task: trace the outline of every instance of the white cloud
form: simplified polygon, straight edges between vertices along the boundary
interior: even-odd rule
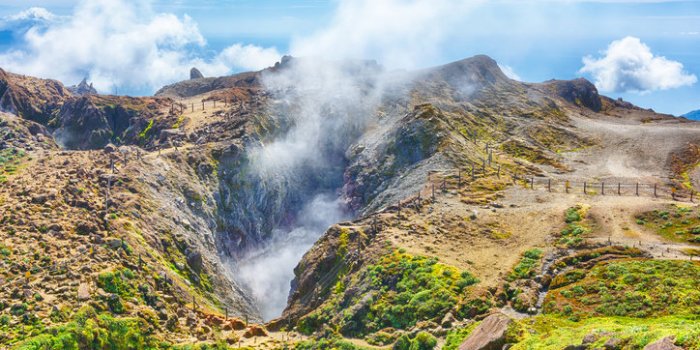
[[[16,14],[4,17],[0,19],[0,30],[9,30],[18,33],[23,33],[33,27],[39,27],[47,25],[60,19],[61,17],[57,16],[46,9],[41,7],[33,7]]]
[[[274,48],[264,49],[250,45],[244,46],[236,44],[210,59],[201,58],[193,52],[204,47],[206,43],[195,22],[187,16],[180,18],[172,14],[153,12],[148,2],[136,2],[120,0],[84,0],[79,3],[70,17],[64,20],[50,22],[42,27],[33,26],[24,33],[17,48],[0,54],[0,66],[8,70],[25,74],[58,79],[67,83],[74,83],[87,76],[99,91],[110,92],[115,86],[124,91],[152,91],[166,84],[186,78],[190,68],[195,65],[206,75],[226,75],[233,69],[258,69],[274,63],[273,56],[279,56]],[[23,18],[56,18],[44,9],[31,9],[12,17]]]
[[[32,7],[17,14],[9,16],[7,19],[12,21],[35,20],[53,21],[57,16],[46,9],[41,7]]]
[[[589,73],[595,79],[595,84],[601,91],[610,92],[648,92],[658,90],[665,90],[694,84],[698,80],[695,75],[685,72],[682,63],[668,59],[662,56],[655,56],[649,47],[638,38],[632,37],[626,37],[620,40],[613,41],[603,53],[603,57],[597,58],[587,56],[583,58],[584,66],[580,69],[580,73]]]
[[[264,48],[253,45],[235,44],[225,49],[216,57],[216,61],[227,66],[237,67],[248,70],[259,70],[270,66],[280,60],[281,54],[274,48]]]
[[[499,67],[506,76],[511,79],[521,81],[521,77],[515,72],[513,68],[507,65],[499,64],[498,65]]]
[[[470,9],[483,2],[482,0],[464,1],[440,0],[340,0],[330,25],[312,35],[294,40],[291,46],[291,54],[297,56],[309,56],[316,55],[333,59],[356,59],[375,58],[388,67],[412,68],[439,60],[442,46],[449,34],[457,34],[464,29],[459,23]]]

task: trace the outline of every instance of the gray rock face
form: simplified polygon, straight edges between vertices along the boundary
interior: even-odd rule
[[[645,349],[643,350],[682,350],[684,349],[674,344],[674,338],[672,337],[667,337],[660,340],[659,341],[649,344],[643,348]]]
[[[505,345],[506,341],[505,337],[509,326],[514,321],[506,315],[499,313],[491,315],[484,319],[480,325],[474,330],[464,342],[460,345],[459,350],[500,350]]]
[[[197,69],[198,68],[193,67],[190,72],[190,78],[191,80],[204,78],[203,74]]]

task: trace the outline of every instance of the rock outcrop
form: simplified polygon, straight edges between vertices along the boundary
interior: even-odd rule
[[[476,327],[465,341],[459,346],[459,350],[501,350],[506,343],[506,337],[509,326],[514,322],[510,317],[500,313],[490,315],[486,318]]]
[[[190,71],[190,80],[192,80],[204,78],[203,74],[195,67],[193,67]]]
[[[97,94],[97,90],[94,88],[92,83],[88,83],[86,78],[85,78],[77,85],[76,85],[68,87],[68,90],[77,95],[82,95],[80,96],[89,95],[93,95]]]

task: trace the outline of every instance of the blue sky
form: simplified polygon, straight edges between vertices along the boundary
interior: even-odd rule
[[[264,66],[276,56],[289,52],[304,54],[359,56],[378,59],[387,66],[411,69],[440,64],[478,54],[487,54],[512,70],[521,80],[537,82],[553,78],[568,79],[582,76],[597,83],[604,94],[625,99],[643,107],[678,115],[700,107],[700,1],[594,1],[558,0],[434,1],[424,7],[416,0],[303,0],[296,1],[260,0],[151,1],[145,4],[122,0],[91,0],[91,5],[69,0],[4,0],[0,6],[0,16],[5,24],[0,24],[0,66],[74,83],[82,75],[88,75],[104,90],[143,94],[152,93],[160,84],[186,78],[187,70],[183,68],[198,63],[214,76]],[[121,38],[114,51],[103,56],[99,45],[79,46],[85,32],[106,15],[122,18],[112,27],[106,26],[90,37],[94,40]],[[134,74],[145,79],[123,77],[140,68],[138,57],[155,57],[158,63],[148,67],[146,74]],[[52,19],[20,18],[17,14],[32,7],[45,8]],[[627,52],[636,52],[641,66],[629,73]],[[132,25],[143,25],[139,31],[114,36],[113,32]],[[123,59],[134,64],[113,63],[110,70],[110,58],[129,52]],[[27,40],[27,27],[39,26],[34,37]],[[84,56],[61,51],[67,45],[73,51],[84,52]],[[587,55],[593,61],[585,71],[583,60]],[[175,34],[160,31],[169,26],[176,27]],[[141,42],[136,50],[129,45],[128,40]],[[46,53],[34,45],[49,46]],[[47,45],[54,41],[62,41],[61,45]],[[56,33],[42,36],[44,30]]]

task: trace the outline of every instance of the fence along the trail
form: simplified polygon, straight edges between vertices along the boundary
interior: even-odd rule
[[[685,200],[690,201],[694,201],[696,194],[693,190],[687,189],[677,189],[668,185],[657,183],[633,182],[626,182],[613,180],[601,181],[570,180],[542,177],[530,177],[529,182],[534,183],[535,189],[547,190],[553,192],[563,192],[567,181],[569,185],[569,193],[577,193],[591,195],[620,196],[638,196],[662,198],[669,198],[681,201]]]
[[[636,196],[694,202],[697,196],[694,190],[686,189],[677,189],[667,184],[643,182],[625,182],[612,179],[607,181],[603,180],[588,181],[579,179],[562,179],[546,177],[540,177],[507,173],[500,169],[500,164],[498,170],[494,169],[466,166],[468,170],[472,172],[472,181],[484,176],[498,174],[502,177],[510,177],[514,185],[518,184],[527,189],[545,191],[555,193],[581,194],[595,196],[601,195],[608,196]],[[439,183],[442,190],[461,188],[467,181],[462,181],[462,169],[456,170],[438,170],[429,172],[429,183]],[[451,178],[458,179],[456,184],[449,184],[444,181]]]

